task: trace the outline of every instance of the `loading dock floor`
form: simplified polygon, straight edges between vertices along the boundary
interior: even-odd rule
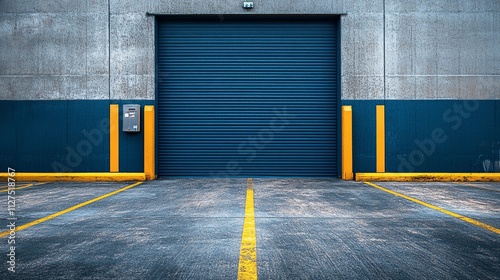
[[[496,229],[500,228],[500,183],[375,183],[379,188],[360,182],[348,182],[335,179],[253,179],[258,278],[264,279],[497,279],[500,274],[500,234],[402,197],[408,197],[466,217]],[[16,273],[8,271],[8,235],[0,239],[3,254],[0,279],[237,279],[248,179],[175,179],[150,181],[137,185],[131,183],[78,183],[56,182],[35,185],[19,184],[15,195],[17,227],[35,221],[40,222],[15,233]],[[5,230],[8,223],[7,194],[1,191],[0,222]],[[82,203],[117,190],[114,194],[84,205]],[[54,217],[49,216],[69,208],[70,210]]]

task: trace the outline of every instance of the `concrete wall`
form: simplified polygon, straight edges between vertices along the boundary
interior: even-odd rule
[[[0,99],[7,100],[95,99],[102,99],[109,98],[108,7],[106,2],[96,1],[38,1],[1,0],[0,8]]]
[[[492,1],[488,0],[472,1],[465,0],[461,1],[446,0],[434,1],[401,1],[387,0],[386,5],[386,99],[500,99],[500,20],[500,1]]]
[[[226,0],[189,1],[89,0],[36,0],[32,1],[0,0],[0,100],[121,99],[154,99],[154,17],[147,17],[145,12],[165,14],[330,14],[348,13],[342,19],[342,99],[500,99],[500,2],[488,0],[475,1],[465,0],[414,1],[396,0],[298,0],[294,1],[278,0],[269,1],[255,0],[255,9],[247,11],[241,8],[242,1]]]

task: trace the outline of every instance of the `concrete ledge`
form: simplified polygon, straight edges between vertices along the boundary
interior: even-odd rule
[[[500,173],[356,173],[355,178],[356,181],[377,181],[420,182],[500,182]]]
[[[20,173],[15,173],[14,179],[19,182],[24,181],[46,182],[55,181],[65,181],[82,182],[105,181],[145,181],[146,177],[145,173]],[[5,182],[9,179],[9,173],[0,173],[0,181]]]

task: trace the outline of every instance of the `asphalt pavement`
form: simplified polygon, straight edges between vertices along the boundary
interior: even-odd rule
[[[496,232],[500,227],[500,183],[377,183],[371,184],[333,179],[289,179],[253,178],[257,274],[259,279],[500,279],[500,233]],[[43,184],[19,184],[15,193],[9,199],[5,186],[0,187],[0,223],[4,229],[0,242],[1,252],[0,279],[237,279],[246,204],[247,178],[204,179],[168,179],[136,183],[84,183],[50,182]],[[15,212],[9,212],[8,200],[15,199]],[[11,233],[8,227],[14,221],[18,232]],[[13,250],[15,254],[15,269],[9,262]]]

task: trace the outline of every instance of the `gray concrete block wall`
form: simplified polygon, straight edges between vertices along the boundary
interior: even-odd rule
[[[4,100],[84,99],[155,99],[154,17],[146,16],[146,12],[165,14],[332,14],[348,13],[341,20],[342,59],[341,63],[342,99],[500,99],[500,2],[488,0],[473,1],[467,0],[410,1],[398,0],[298,0],[294,1],[280,0],[269,1],[255,0],[255,9],[248,11],[241,8],[242,1],[224,0],[191,1],[87,0],[36,0],[32,1],[14,0],[1,0],[0,6],[0,97]]]

